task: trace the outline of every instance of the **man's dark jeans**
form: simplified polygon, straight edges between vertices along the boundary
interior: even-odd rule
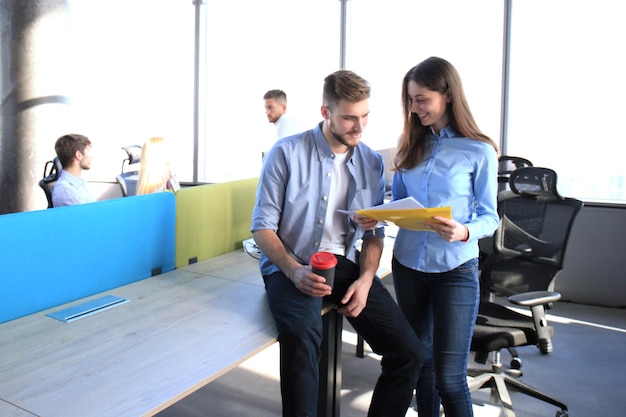
[[[311,297],[300,292],[281,271],[264,277],[265,285],[271,310],[279,333],[281,389],[283,406],[283,417],[317,417],[320,348],[322,339],[322,327],[321,309],[323,299]],[[381,355],[382,372],[375,387],[368,417],[404,417],[410,403],[424,355],[424,348],[390,294],[380,280],[376,277],[370,290],[367,306],[357,318],[347,318],[352,326],[368,343],[374,352]],[[359,266],[338,255],[333,294],[329,298],[338,304],[349,286],[359,276]]]

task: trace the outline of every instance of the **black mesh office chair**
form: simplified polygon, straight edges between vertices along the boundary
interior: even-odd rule
[[[497,175],[498,187],[498,193],[500,194],[504,191],[509,190],[509,180],[511,173],[520,168],[527,167],[532,167],[533,165],[531,161],[525,158],[514,156],[504,155],[499,157],[498,162],[498,171]],[[487,256],[492,253],[493,241],[493,237],[485,237],[479,241],[479,261],[481,268]]]
[[[515,417],[506,385],[512,386],[517,390],[558,407],[557,416],[567,416],[567,405],[546,395],[519,380],[521,362],[514,347],[536,345],[544,355],[552,351],[553,328],[547,321],[545,311],[554,302],[560,299],[560,294],[553,291],[556,279],[563,266],[564,255],[572,225],[583,204],[580,200],[561,197],[557,191],[557,175],[552,169],[531,167],[517,169],[510,173],[509,184],[510,190],[501,192],[498,207],[501,222],[494,236],[493,253],[488,256],[481,271],[481,300],[471,348],[478,363],[485,363],[490,353],[493,355],[491,369],[470,369],[470,390],[476,390],[490,385],[492,389],[492,401],[502,403],[506,417]],[[531,307],[532,317],[514,311],[505,304],[495,302],[495,295],[508,297],[509,302],[518,306]],[[500,349],[510,349],[513,356],[510,369],[504,371],[500,359]]]
[[[47,208],[53,208],[52,195],[52,190],[60,175],[62,170],[62,166],[57,156],[51,161],[47,161],[44,168],[43,178],[39,181],[39,185],[43,190],[45,194],[48,204]]]
[[[531,161],[525,158],[515,156],[505,155],[501,155],[498,160],[498,177],[499,191],[503,191],[508,189],[510,174],[516,170],[520,168],[528,167],[532,167],[533,165]]]
[[[138,145],[131,145],[129,146],[122,147],[127,153],[128,157],[123,160],[121,172],[116,178],[117,181],[121,188],[123,197],[136,195],[137,185],[139,178],[139,171],[136,164],[141,162],[142,147]]]

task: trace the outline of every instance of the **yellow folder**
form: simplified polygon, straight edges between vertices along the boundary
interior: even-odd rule
[[[449,205],[444,207],[430,208],[391,209],[364,209],[355,211],[357,215],[374,219],[383,222],[389,222],[393,223],[399,227],[410,230],[423,231],[433,231],[424,225],[425,221],[435,222],[432,217],[439,216],[452,219],[452,209]]]

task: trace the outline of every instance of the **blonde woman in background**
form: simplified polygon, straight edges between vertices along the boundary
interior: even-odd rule
[[[147,194],[166,191],[176,192],[180,189],[180,185],[171,169],[168,157],[168,149],[162,137],[152,137],[145,142],[142,148],[140,175],[137,190],[137,195]]]

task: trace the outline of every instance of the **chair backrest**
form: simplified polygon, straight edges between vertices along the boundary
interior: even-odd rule
[[[132,196],[137,195],[137,189],[139,178],[139,171],[130,171],[117,175],[116,179],[121,188],[122,193],[123,197]]]
[[[52,195],[52,190],[62,171],[62,166],[58,157],[56,157],[51,161],[47,161],[44,167],[43,177],[38,183],[45,193],[48,204],[48,208],[53,208]]]
[[[498,170],[497,174],[498,188],[498,202],[500,199],[500,194],[509,190],[509,181],[511,173],[520,168],[533,166],[532,162],[525,158],[515,156],[503,155],[498,158]],[[479,247],[480,253],[479,257],[481,267],[484,262],[486,256],[492,253],[493,241],[493,237],[489,236],[479,240]]]
[[[510,191],[502,191],[498,207],[501,222],[494,235],[493,253],[487,257],[481,275],[481,287],[502,295],[510,295],[528,291],[553,290],[555,277],[563,267],[565,251],[573,223],[583,204],[580,200],[561,197],[557,191],[557,173],[551,169],[535,167],[524,167],[511,172],[509,180]]]
[[[138,181],[139,179],[139,174],[138,165],[131,169],[130,166],[141,163],[142,147],[138,145],[128,145],[121,148],[127,153],[128,157],[123,160],[122,163],[121,173],[116,178],[117,181],[121,188],[123,197],[136,195]]]
[[[128,171],[129,167],[132,165],[140,163],[141,159],[142,151],[142,147],[138,145],[129,145],[121,148],[127,153],[128,157],[122,161],[122,166],[121,173]],[[133,169],[133,171],[137,171],[137,169]]]
[[[527,167],[532,167],[533,165],[531,161],[525,158],[515,156],[503,155],[498,158],[498,191],[502,191],[508,189],[510,174],[516,170],[520,168]]]

